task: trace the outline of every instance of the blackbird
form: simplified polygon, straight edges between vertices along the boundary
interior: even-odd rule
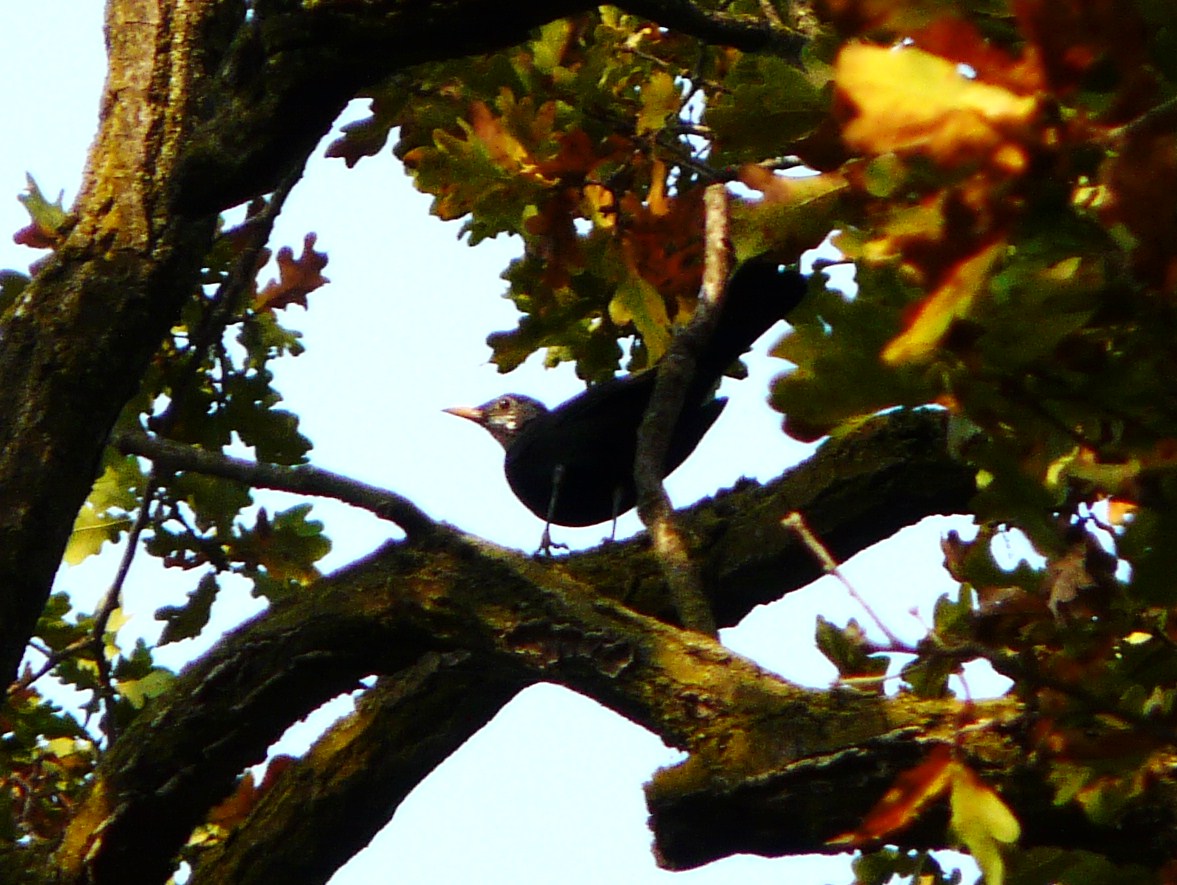
[[[512,491],[525,506],[546,522],[543,546],[549,546],[548,525],[585,526],[613,520],[636,505],[634,466],[638,432],[655,386],[658,366],[648,370],[596,384],[551,410],[533,398],[518,394],[505,394],[476,407],[455,407],[444,411],[471,420],[486,429],[505,449],[505,474]],[[662,476],[669,475],[688,457],[722,412],[727,400],[713,395],[722,374],[775,322],[786,317],[806,292],[806,277],[758,259],[742,264],[729,279],[713,334],[699,354],[669,446]]]

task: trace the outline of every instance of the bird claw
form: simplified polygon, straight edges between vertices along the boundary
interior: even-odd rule
[[[552,558],[554,555],[552,551],[556,549],[567,551],[569,548],[567,544],[552,541],[550,533],[550,526],[545,526],[543,534],[541,538],[540,544],[534,555],[536,558],[545,557]]]

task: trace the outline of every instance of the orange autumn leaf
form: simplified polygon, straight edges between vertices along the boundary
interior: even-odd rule
[[[1128,500],[1117,498],[1111,498],[1108,503],[1108,513],[1107,518],[1109,523],[1115,526],[1124,525],[1128,520],[1138,509],[1138,505],[1134,502]]]
[[[964,77],[956,63],[914,48],[892,49],[855,43],[842,49],[835,64],[835,78],[839,99],[847,114],[842,136],[851,148],[869,154],[909,151],[929,154],[944,165],[954,166],[989,158],[1011,171],[1020,171],[1026,161],[1023,150],[1011,136],[1035,121],[1039,104],[1034,97],[1018,95],[1006,89]]]
[[[957,264],[940,285],[924,302],[906,329],[887,344],[882,353],[882,360],[890,366],[925,359],[939,345],[954,320],[967,315],[977,293],[985,283],[992,265],[1005,248],[1005,241],[999,241]]]
[[[471,104],[470,121],[473,133],[485,146],[489,156],[498,165],[509,171],[515,171],[534,167],[534,162],[529,151],[515,136],[508,132],[501,117],[495,116],[484,102],[476,101]]]
[[[603,229],[612,229],[616,226],[617,214],[617,202],[613,191],[603,185],[590,182],[581,189],[581,210],[584,216],[593,222],[595,227]]]
[[[1020,56],[986,38],[974,23],[952,16],[937,18],[911,35],[915,46],[923,50],[956,63],[969,65],[980,81],[1008,88],[1014,92],[1025,95],[1037,93],[1047,88],[1039,54],[1033,51],[1024,51]]]
[[[952,781],[953,763],[951,748],[940,744],[933,749],[925,760],[914,768],[900,774],[892,786],[867,814],[856,829],[829,840],[831,845],[857,846],[871,843],[898,831],[913,822],[928,805],[943,795]]]
[[[239,782],[233,793],[223,801],[209,811],[208,822],[229,830],[241,823],[250,813],[258,800],[260,793],[256,786],[252,773],[247,772]]]
[[[840,170],[813,175],[779,175],[757,164],[743,164],[737,172],[741,183],[763,194],[766,201],[799,206],[825,198],[848,187],[846,175]]]
[[[671,210],[666,190],[667,169],[665,164],[662,160],[655,158],[651,166],[651,183],[647,198],[647,204],[653,216],[665,216]]]

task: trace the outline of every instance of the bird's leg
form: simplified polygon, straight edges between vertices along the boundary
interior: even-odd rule
[[[613,491],[611,510],[612,514],[611,531],[607,541],[611,543],[615,540],[617,524],[619,516],[621,500],[625,490],[620,486],[616,486]]]
[[[563,463],[556,465],[552,473],[552,489],[548,505],[544,529],[539,548],[536,552],[536,556],[543,555],[551,556],[553,548],[568,549],[567,544],[555,543],[551,540],[550,529],[553,521],[558,500],[559,492],[565,471]]]

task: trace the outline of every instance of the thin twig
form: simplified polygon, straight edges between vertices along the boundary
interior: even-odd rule
[[[782,19],[770,0],[760,0],[759,6],[764,17],[774,31],[781,34],[790,34],[791,31]]]
[[[661,361],[651,399],[639,430],[635,463],[635,484],[638,491],[638,513],[650,532],[654,549],[666,578],[679,619],[685,627],[712,635],[717,634],[714,616],[704,594],[701,575],[688,554],[689,546],[676,522],[662,481],[670,440],[681,411],[687,390],[696,368],[698,354],[714,328],[730,264],[728,234],[727,192],[723,184],[708,186],[705,194],[706,218],[706,260],[702,290],[692,322],[676,337]]]
[[[180,382],[172,388],[165,411],[148,422],[157,432],[165,435],[171,431],[195,385],[207,352],[216,350],[221,346],[225,329],[233,319],[257,272],[260,257],[268,242],[275,222],[291,190],[301,174],[287,175],[273,192],[262,210],[245,222],[249,237],[226,277],[211,298],[200,322],[188,337],[188,359],[179,374]],[[163,482],[158,468],[153,468],[147,478],[138,515],[129,532],[116,573],[95,614],[94,625],[87,640],[73,643],[50,662],[52,666],[87,647],[91,648],[98,672],[98,693],[106,711],[104,730],[110,743],[117,739],[115,708],[117,698],[110,661],[107,661],[105,635],[112,615],[121,603],[122,591],[139,547],[139,540],[150,519],[152,503]]]
[[[850,595],[864,610],[893,646],[897,647],[905,645],[888,627],[842,573],[837,562],[827,549],[808,527],[801,512],[793,511],[781,521],[784,526],[796,532],[806,546],[820,562],[825,572],[833,576],[846,588]]]
[[[1121,143],[1129,139],[1156,133],[1169,133],[1177,126],[1177,96],[1164,101],[1125,124],[1108,131],[1103,140],[1108,143]]]
[[[95,621],[90,638],[99,679],[99,693],[106,711],[104,730],[111,745],[117,738],[116,707],[117,697],[113,682],[113,674],[105,653],[105,633],[111,617],[121,603],[123,588],[139,546],[139,540],[150,519],[150,509],[160,486],[154,468],[147,476],[141,505],[135,521],[128,533],[117,571],[95,614]]]
[[[275,223],[291,190],[301,176],[301,168],[287,175],[277,186],[262,210],[241,224],[249,233],[249,239],[237,256],[231,269],[208,302],[209,306],[198,325],[189,335],[187,364],[179,374],[184,384],[172,391],[164,413],[150,420],[149,428],[162,435],[168,435],[182,412],[207,351],[221,344],[225,329],[234,318],[245,294],[250,290],[250,285],[257,275],[259,260],[270,238]]]
[[[287,466],[249,461],[222,455],[145,434],[124,431],[115,434],[110,442],[122,453],[150,458],[158,467],[196,472],[234,480],[250,486],[330,498],[367,510],[382,518],[397,523],[409,537],[422,536],[437,529],[438,524],[409,500],[393,492],[363,483],[335,473],[307,465]]]
[[[63,661],[89,646],[91,642],[91,636],[87,635],[71,643],[60,650],[55,652],[46,647],[42,648],[31,642],[28,644],[47,657],[45,663],[35,671],[30,670],[23,676],[9,685],[7,692],[9,696],[26,689],[52,671]]]

